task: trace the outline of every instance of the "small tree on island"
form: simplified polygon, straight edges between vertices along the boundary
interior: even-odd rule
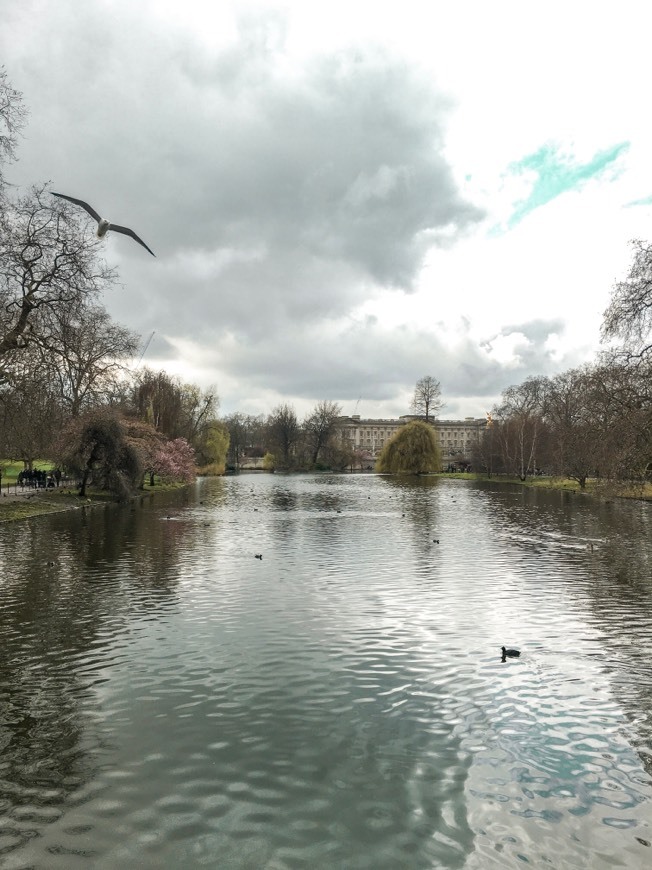
[[[392,438],[386,443],[376,464],[376,470],[382,473],[403,474],[419,474],[439,471],[441,467],[441,456],[434,430],[431,426],[421,421],[413,421],[400,428]]]

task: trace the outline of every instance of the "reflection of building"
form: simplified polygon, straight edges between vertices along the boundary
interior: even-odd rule
[[[471,462],[473,450],[486,426],[486,420],[468,417],[463,420],[435,420],[431,422],[438,438],[444,468],[452,465],[465,466]],[[407,414],[397,419],[361,419],[358,414],[348,417],[339,417],[338,424],[340,431],[353,450],[370,454],[374,458],[378,456],[388,439],[392,437],[400,427],[413,420],[422,418]]]

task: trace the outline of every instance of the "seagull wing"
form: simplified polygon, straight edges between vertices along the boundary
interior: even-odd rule
[[[90,215],[99,223],[101,219],[100,215],[87,203],[81,200],[65,195],[53,192],[51,194],[57,197],[62,198],[80,206],[86,210],[89,215]]]
[[[144,242],[132,229],[114,224],[110,222],[109,228],[110,230],[121,233],[127,235],[131,237],[137,242],[145,248],[152,256],[156,256],[153,252]]]

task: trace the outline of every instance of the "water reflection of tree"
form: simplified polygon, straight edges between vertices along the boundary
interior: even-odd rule
[[[298,509],[300,502],[299,494],[288,485],[274,485],[270,495],[271,506],[276,510],[285,511],[290,511]]]
[[[652,511],[647,504],[638,508],[619,505],[613,507],[604,544],[593,555],[591,562],[591,582],[586,586],[590,601],[592,622],[606,637],[603,668],[609,676],[613,694],[622,706],[635,733],[634,743],[648,774],[652,776],[652,602],[652,552],[651,541]]]
[[[85,576],[89,581],[95,576],[103,576],[111,566],[122,565],[127,576],[140,584],[157,585],[167,594],[173,594],[178,572],[179,555],[186,545],[186,539],[198,525],[182,511],[188,504],[188,495],[183,491],[174,499],[165,502],[146,495],[128,506],[109,505],[103,510],[91,510],[83,512],[77,533],[69,537],[68,545],[72,556],[88,569]]]
[[[0,663],[0,739],[3,751],[0,763],[0,802],[8,819],[3,829],[12,831],[17,845],[25,841],[28,833],[15,821],[21,807],[45,805],[60,808],[69,793],[93,776],[93,767],[82,742],[85,729],[84,702],[89,693],[89,685],[78,673],[78,664],[96,644],[101,622],[100,610],[70,563],[70,551],[64,536],[54,535],[47,521],[34,521],[11,529],[6,537],[1,570],[5,577],[3,592],[4,605],[0,611],[0,634],[3,639],[3,654]]]
[[[410,524],[410,528],[414,541],[414,548],[424,567],[431,565],[433,557],[433,539],[439,539],[439,506],[436,496],[440,481],[436,477],[409,475],[383,476],[383,482],[390,495],[396,502],[396,509],[401,511]]]
[[[179,552],[185,547],[193,523],[167,521],[146,501],[142,506],[97,508],[43,518],[5,527],[0,552],[0,575],[3,579],[0,618],[2,656],[0,663],[0,815],[7,818],[1,829],[11,834],[18,849],[38,826],[37,820],[21,825],[21,807],[49,806],[52,812],[63,810],[67,797],[95,776],[96,754],[104,741],[100,725],[85,713],[95,703],[93,685],[102,680],[103,651],[114,645],[139,608],[160,610],[162,602],[174,604]]]

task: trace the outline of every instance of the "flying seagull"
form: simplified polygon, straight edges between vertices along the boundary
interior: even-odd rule
[[[52,192],[52,195],[69,201],[84,208],[89,215],[98,222],[97,233],[98,238],[103,238],[109,230],[121,233],[131,237],[148,251],[152,256],[156,256],[153,252],[137,234],[132,229],[112,223],[105,219],[101,218],[99,214],[87,203],[79,199],[58,193]]]

